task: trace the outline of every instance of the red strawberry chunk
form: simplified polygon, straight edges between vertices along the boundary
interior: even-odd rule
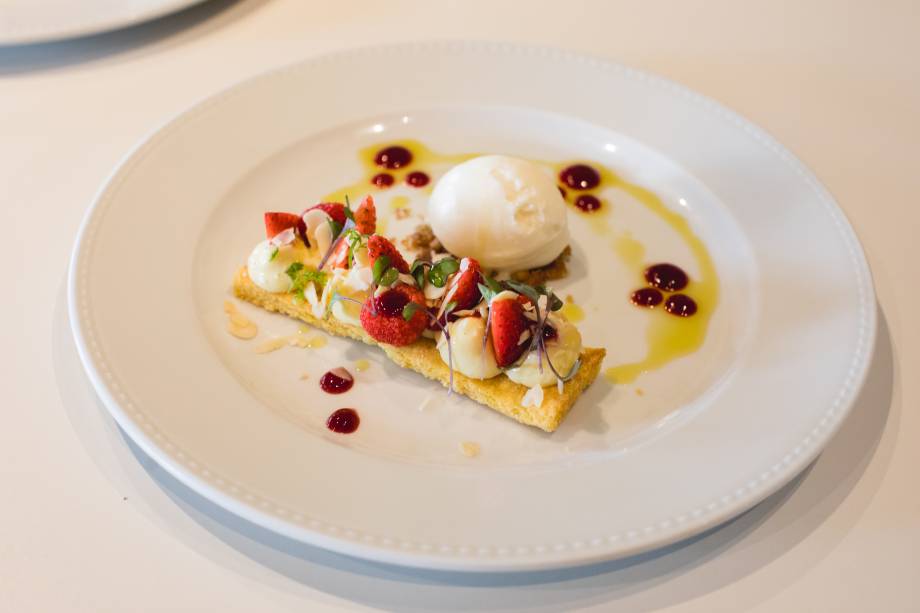
[[[372,266],[380,256],[386,255],[389,259],[390,265],[401,273],[409,273],[409,266],[395,246],[387,239],[379,235],[373,235],[368,238],[367,245],[370,264]],[[419,303],[424,305],[424,299]]]
[[[398,284],[378,296],[371,296],[365,301],[360,314],[361,325],[369,335],[379,342],[399,346],[409,345],[418,339],[427,325],[428,319],[424,305],[424,295],[420,290],[405,284]],[[410,301],[420,305],[408,322],[403,316],[403,309]]]
[[[367,195],[354,213],[356,228],[361,234],[369,235],[375,233],[376,229],[376,210],[374,201],[371,195]]]
[[[512,365],[529,347],[528,343],[519,344],[522,333],[529,328],[529,321],[524,315],[522,306],[518,300],[506,299],[492,302],[490,307],[491,315],[490,331],[492,336],[493,347],[497,365],[502,368]]]
[[[463,258],[460,263],[460,268],[451,279],[449,291],[444,294],[449,297],[449,301],[457,303],[454,310],[462,310],[469,309],[477,305],[481,299],[481,293],[478,286],[481,279],[481,269],[478,261],[472,258]]]
[[[306,227],[301,217],[295,214],[283,212],[264,212],[264,221],[267,238],[270,239],[290,228],[295,228],[303,240]]]
[[[345,208],[343,203],[331,202],[329,203],[320,203],[306,209],[304,213],[311,210],[319,208],[325,212],[337,223],[341,226],[345,225],[346,221]]]

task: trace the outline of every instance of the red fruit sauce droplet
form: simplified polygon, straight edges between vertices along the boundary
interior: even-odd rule
[[[543,329],[542,335],[544,342],[552,341],[558,337],[557,330],[553,327],[547,324]]]
[[[379,173],[372,178],[371,181],[372,184],[380,188],[386,188],[392,186],[394,182],[394,178],[391,174],[385,173]]]
[[[601,208],[601,201],[593,195],[586,194],[577,196],[574,204],[580,210],[588,213],[596,211]]]
[[[563,199],[566,199],[567,197],[567,192],[565,188],[561,186],[558,186],[559,191]]]
[[[630,299],[632,303],[638,306],[652,308],[661,303],[663,299],[661,292],[653,288],[642,288],[633,292]]]
[[[412,171],[406,178],[406,183],[414,187],[423,187],[427,185],[430,181],[429,177],[426,173],[419,171]]]
[[[398,316],[402,317],[403,310],[410,300],[408,296],[399,291],[393,290],[389,290],[374,298],[374,307],[378,313],[387,316]]]
[[[332,394],[340,394],[349,391],[354,383],[354,378],[345,368],[335,368],[325,373],[320,380],[320,385],[323,391]]]
[[[671,314],[682,317],[688,317],[694,315],[697,310],[697,305],[693,299],[683,294],[675,294],[667,299],[665,303],[665,310]]]
[[[688,283],[688,276],[683,270],[673,264],[665,263],[661,263],[648,267],[644,274],[646,281],[652,286],[670,292],[682,290]]]
[[[561,171],[559,177],[563,184],[573,189],[580,190],[588,190],[593,189],[600,184],[601,177],[597,170],[585,164],[576,164],[568,167]]]
[[[360,423],[360,419],[357,412],[353,409],[349,408],[341,408],[332,413],[328,418],[326,422],[327,429],[337,433],[348,434],[356,431]]]
[[[384,148],[377,153],[374,158],[375,164],[392,170],[404,167],[410,164],[413,158],[412,154],[407,148],[397,145]]]

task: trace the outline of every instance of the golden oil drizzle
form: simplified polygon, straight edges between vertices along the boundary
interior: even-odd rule
[[[572,208],[577,215],[587,219],[592,230],[599,235],[613,235],[608,219],[614,207],[608,198],[601,197],[601,193],[612,188],[620,189],[634,198],[677,233],[690,249],[699,269],[698,278],[692,280],[682,292],[691,296],[698,306],[697,314],[686,318],[671,315],[660,307],[649,311],[649,322],[646,334],[647,346],[646,356],[639,361],[608,367],[604,372],[605,378],[612,383],[629,383],[635,381],[642,373],[657,369],[678,358],[695,352],[704,342],[710,319],[718,300],[719,283],[713,262],[707,249],[683,216],[667,207],[655,193],[639,185],[625,180],[609,169],[597,163],[576,161],[553,164],[557,174],[572,164],[583,163],[597,170],[600,176],[600,184],[592,190],[579,190],[567,189],[566,201],[573,204],[578,195],[592,193],[601,200],[601,208],[587,213],[572,204]],[[614,252],[628,268],[635,271],[637,282],[644,284],[643,271],[650,263],[645,261],[645,246],[630,234],[623,233],[614,237],[612,245]]]
[[[645,357],[637,362],[627,363],[607,368],[604,373],[606,379],[616,383],[628,383],[634,381],[644,372],[659,368],[678,358],[692,353],[699,349],[704,342],[712,314],[718,302],[719,282],[714,263],[705,245],[692,229],[686,219],[678,213],[668,208],[658,196],[646,188],[622,180],[617,186],[636,199],[673,229],[684,241],[692,253],[698,268],[698,275],[680,292],[691,296],[698,306],[696,314],[690,317],[680,317],[669,314],[662,307],[649,311],[650,319],[646,334],[647,350]],[[637,279],[643,279],[643,269],[637,269]]]
[[[637,270],[643,267],[645,263],[645,246],[639,241],[632,237],[630,233],[626,232],[616,237],[612,243],[614,251],[624,264],[631,269]]]
[[[357,372],[363,372],[369,369],[371,363],[366,359],[360,359],[355,362],[355,368]]]
[[[585,317],[585,314],[583,309],[575,303],[571,296],[567,296],[560,310],[561,314],[571,323],[577,323],[583,321]]]
[[[327,341],[325,337],[314,333],[314,330],[304,325],[300,325],[296,334],[276,337],[270,339],[264,342],[256,348],[256,353],[262,354],[276,351],[286,346],[301,348],[319,348],[325,346]]]
[[[228,318],[226,330],[235,337],[244,340],[249,340],[255,337],[258,333],[258,328],[256,324],[239,312],[236,305],[227,299],[224,303],[224,310]]]

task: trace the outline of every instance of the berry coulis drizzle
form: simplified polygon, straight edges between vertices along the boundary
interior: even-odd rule
[[[348,371],[343,368],[337,368],[326,372],[320,379],[320,387],[326,392],[332,394],[339,394],[344,393],[351,389],[354,383],[354,378]]]
[[[354,409],[348,408],[341,408],[332,413],[326,421],[326,425],[328,429],[336,433],[347,434],[355,432],[360,424],[360,419],[358,414]]]

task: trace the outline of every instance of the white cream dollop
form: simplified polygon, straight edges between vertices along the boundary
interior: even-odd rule
[[[448,324],[448,329],[451,340],[452,356],[448,355],[448,343],[442,332],[437,334],[437,348],[444,363],[448,365],[450,356],[455,370],[471,378],[484,379],[496,376],[501,372],[496,363],[492,342],[490,337],[483,353],[482,346],[482,341],[485,330],[485,321],[480,317],[470,317],[461,318]]]
[[[581,337],[577,327],[561,317],[550,315],[549,322],[556,330],[557,334],[556,338],[545,343],[546,350],[557,372],[561,375],[568,373],[580,355],[582,347]],[[521,365],[505,371],[506,375],[513,381],[531,388],[537,386],[547,386],[556,384],[557,378],[543,357],[543,374],[539,372],[538,351],[531,351]]]
[[[509,271],[530,269],[548,264],[557,258],[569,243],[566,205],[549,169],[529,161],[508,156],[490,155],[475,158],[454,167],[437,182],[429,202],[428,216],[433,232],[448,251],[456,255],[476,258],[484,268]]]
[[[292,286],[292,280],[286,273],[289,266],[296,262],[302,262],[307,253],[303,242],[296,238],[293,243],[277,247],[269,240],[265,240],[257,244],[250,254],[247,263],[248,274],[256,285],[269,292],[288,292]]]
[[[330,310],[333,317],[344,323],[360,327],[360,314],[362,306],[368,296],[373,280],[373,273],[369,263],[369,257],[366,247],[362,247],[354,251],[355,259],[353,267],[348,269],[338,268],[331,270],[331,276],[326,283],[322,296],[319,302],[323,309],[331,303],[333,293],[361,302],[357,304],[349,300],[338,300],[333,302]],[[318,309],[314,306],[314,313]]]

